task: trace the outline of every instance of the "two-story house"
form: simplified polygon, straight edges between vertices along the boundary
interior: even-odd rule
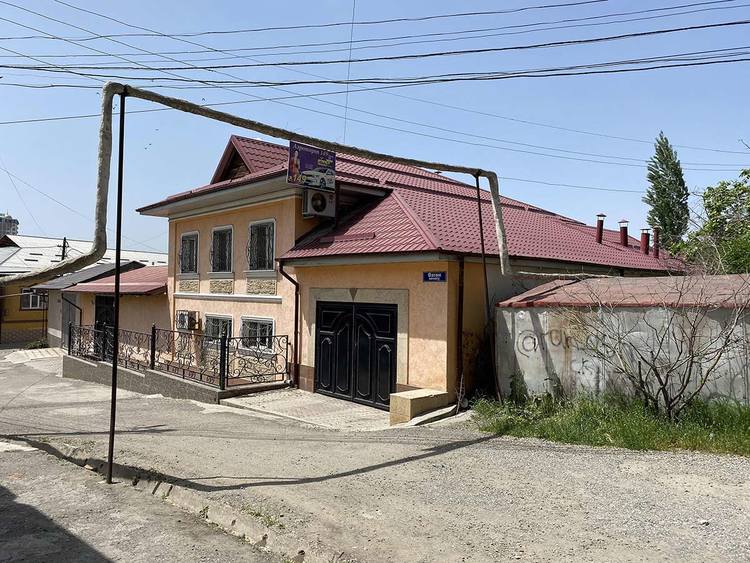
[[[232,135],[209,185],[176,194],[140,209],[139,213],[169,218],[169,257],[168,294],[173,322],[179,312],[190,311],[199,321],[194,328],[206,334],[258,337],[289,335],[291,371],[300,388],[387,409],[391,392],[418,389],[443,391],[447,400],[454,398],[461,370],[465,374],[470,388],[473,362],[487,325],[478,215],[481,208],[490,271],[488,288],[493,302],[520,293],[542,281],[521,276],[502,278],[499,274],[493,212],[488,192],[477,195],[475,187],[427,170],[341,154],[336,155],[337,219],[304,216],[302,188],[286,183],[288,147]],[[511,263],[516,271],[615,273],[619,275],[657,274],[676,266],[663,254],[658,258],[632,238],[606,228],[597,237],[597,229],[525,203],[503,197],[504,217]]]

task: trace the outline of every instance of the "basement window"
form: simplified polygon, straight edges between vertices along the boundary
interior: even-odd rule
[[[274,319],[269,319],[247,318],[243,317],[241,328],[241,344],[243,348],[250,349],[271,350],[273,347]]]

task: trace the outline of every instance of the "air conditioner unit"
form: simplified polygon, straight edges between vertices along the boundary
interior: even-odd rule
[[[335,192],[306,188],[304,198],[303,214],[309,216],[335,217],[336,211],[336,207]]]
[[[198,330],[200,327],[200,317],[197,311],[193,311],[180,310],[176,312],[176,328],[179,330]]]

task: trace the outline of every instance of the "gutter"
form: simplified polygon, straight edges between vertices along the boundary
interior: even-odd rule
[[[300,295],[300,286],[299,282],[290,276],[284,269],[284,264],[280,262],[279,265],[279,271],[284,278],[294,285],[295,289],[294,312],[294,333],[293,337],[294,357],[292,383],[294,387],[299,387],[299,369],[300,361],[299,342],[300,338],[299,321]]]

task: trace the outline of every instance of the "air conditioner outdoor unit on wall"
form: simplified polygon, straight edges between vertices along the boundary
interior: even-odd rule
[[[314,216],[335,217],[336,212],[335,193],[332,191],[306,188],[304,196],[303,214],[307,216]]]
[[[176,328],[179,330],[198,330],[200,327],[200,318],[197,311],[178,310],[176,313]]]

